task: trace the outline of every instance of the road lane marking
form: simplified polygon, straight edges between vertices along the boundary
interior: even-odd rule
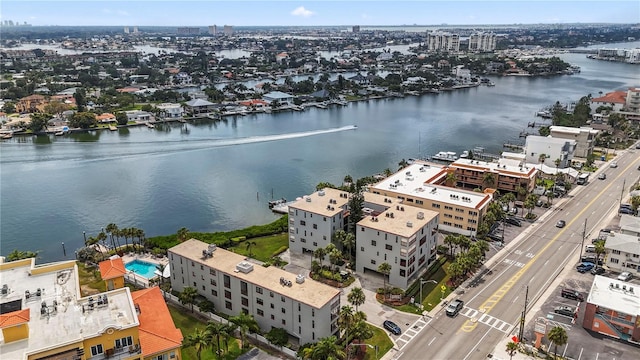
[[[490,296],[485,301],[479,308],[483,312],[487,313],[493,309],[497,304],[524,274],[536,261],[539,257],[551,247],[564,233],[571,225],[577,221],[579,217],[585,213],[607,190],[615,183],[611,182],[606,186],[585,206],[562,229],[528,262],[506,282],[505,282],[501,288],[496,291]],[[460,330],[467,332],[471,332],[479,325],[475,322],[468,320],[461,326]],[[626,171],[630,170],[633,165],[633,162],[624,170]],[[622,174],[618,176],[619,178]]]
[[[436,337],[434,337],[428,344],[428,346],[432,346],[431,345],[436,339]]]

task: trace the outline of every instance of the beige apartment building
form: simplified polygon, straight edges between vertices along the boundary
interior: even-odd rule
[[[463,187],[468,188],[482,188],[485,186],[484,181],[485,174],[489,173],[493,174],[494,182],[490,187],[495,188],[503,194],[507,192],[512,192],[517,194],[517,190],[520,186],[530,192],[535,188],[538,170],[532,166],[528,166],[526,163],[508,159],[501,159],[497,162],[489,162],[467,159],[458,159],[449,166],[455,171],[457,183]]]

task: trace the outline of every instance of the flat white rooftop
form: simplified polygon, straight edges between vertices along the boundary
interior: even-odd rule
[[[411,206],[395,205],[376,216],[365,216],[357,225],[407,238],[411,237],[417,233],[432,220],[437,218],[439,214],[438,212],[423,209]]]
[[[247,261],[244,256],[219,248],[212,252],[213,256],[203,259],[202,254],[203,250],[208,250],[208,244],[196,239],[190,239],[169,249],[173,253],[245,281],[256,285],[273,292],[306,304],[319,309],[323,307],[341,293],[339,290],[308,278],[301,284],[296,283],[296,275],[273,266],[267,268],[253,263],[253,270],[247,273],[236,270],[236,265]],[[281,285],[279,280],[283,277],[293,283],[291,287]]]
[[[459,159],[452,163],[452,167],[459,168],[482,171],[491,171],[504,176],[527,178],[533,175],[538,170],[515,159],[499,159],[498,162],[489,162],[477,160],[463,159]]]
[[[626,314],[635,316],[640,315],[640,287],[637,285],[602,276],[596,275],[586,302],[604,307]]]
[[[110,328],[123,329],[140,325],[128,287],[118,289],[90,297],[80,298],[77,266],[74,261],[61,262],[35,266],[35,258],[11,263],[0,264],[0,287],[6,283],[9,293],[0,297],[3,307],[11,303],[22,310],[29,309],[30,313],[28,340],[20,340],[6,344],[0,331],[0,353],[3,359],[25,359],[30,354],[58,347],[64,344],[78,342],[101,334]],[[106,294],[107,303],[102,302]],[[91,298],[93,306],[89,305]],[[40,289],[40,296],[36,295]],[[28,290],[29,296],[25,296]]]
[[[437,185],[433,185],[430,183],[447,175],[444,167],[434,165],[416,164],[411,165],[383,180],[371,188],[371,191],[377,191],[382,194],[391,192],[402,195],[420,199],[420,198],[455,205],[479,209],[488,204],[491,197],[489,194],[480,193]]]
[[[347,192],[330,188],[326,188],[324,189],[305,196],[290,205],[289,204],[289,209],[297,209],[323,216],[332,217],[344,210],[345,205],[347,204],[349,200]]]

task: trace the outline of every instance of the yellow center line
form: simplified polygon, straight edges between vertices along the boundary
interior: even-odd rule
[[[487,299],[479,308],[480,312],[487,313],[493,309],[497,304],[542,254],[563,234],[566,229],[570,226],[590,208],[615,182],[611,182],[606,187],[585,206],[582,209],[572,220],[568,222],[566,227],[564,228],[555,236],[526,264],[515,274]],[[478,323],[469,318],[462,326],[460,330],[467,332],[470,332],[477,327]],[[634,165],[633,161],[616,179],[620,178],[624,174]]]

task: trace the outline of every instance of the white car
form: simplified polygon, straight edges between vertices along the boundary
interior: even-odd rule
[[[631,279],[632,278],[632,274],[628,272],[624,272],[620,274],[617,279],[623,281],[627,281]]]
[[[618,166],[617,162],[613,161],[612,163],[611,161],[610,168],[617,168]]]

